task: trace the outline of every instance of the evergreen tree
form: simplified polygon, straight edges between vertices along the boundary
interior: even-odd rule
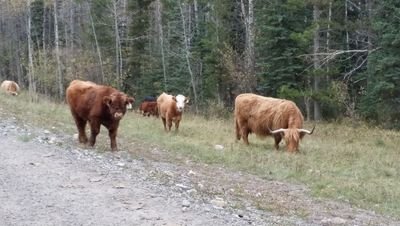
[[[312,20],[312,12],[309,6],[303,1],[272,1],[271,4],[263,4],[259,2],[257,8],[257,17],[256,22],[258,30],[257,41],[257,50],[258,80],[258,92],[264,95],[271,96],[278,96],[280,90],[287,90],[287,88],[295,90],[305,90],[307,87],[306,67],[304,59],[299,56],[309,52],[309,49],[312,42],[312,32],[310,28]]]
[[[400,128],[400,19],[400,2],[395,0],[390,0],[383,2],[379,2],[376,6],[376,12],[373,17],[373,26],[376,36],[376,46],[377,50],[369,56],[368,73],[368,81],[366,93],[361,103],[361,111],[366,118],[370,119],[389,127]]]
[[[127,76],[124,82],[125,86],[125,89],[131,93],[135,93],[137,96],[154,95],[148,92],[152,89],[151,73],[149,73],[149,69],[153,63],[149,60],[150,58],[148,46],[149,38],[149,6],[152,1],[150,0],[130,0],[128,3],[133,16],[129,31],[129,36],[133,39],[130,44],[130,48],[128,52],[128,69]]]

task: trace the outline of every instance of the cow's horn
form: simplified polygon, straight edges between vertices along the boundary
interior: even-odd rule
[[[297,130],[301,133],[303,133],[301,132],[306,133],[310,135],[314,132],[315,126],[316,125],[314,125],[311,131],[304,129],[299,129]]]
[[[284,132],[288,129],[279,128],[281,129],[272,130],[269,128],[268,128],[270,133],[272,134],[276,134],[282,132]]]

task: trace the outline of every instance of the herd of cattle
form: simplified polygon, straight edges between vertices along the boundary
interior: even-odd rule
[[[243,139],[245,144],[249,146],[248,135],[253,133],[260,137],[273,136],[275,141],[275,148],[279,150],[279,144],[284,138],[288,152],[298,152],[299,144],[300,140],[307,134],[312,134],[315,128],[315,125],[311,131],[303,128],[304,119],[302,113],[295,103],[289,100],[266,97],[250,93],[245,93],[237,96],[235,100],[234,114],[236,137],[237,140]],[[120,121],[126,113],[127,109],[131,109],[135,99],[120,91],[109,86],[99,85],[89,81],[73,80],[69,85],[66,91],[66,99],[78,130],[78,138],[80,143],[87,144],[94,146],[98,133],[99,135],[101,124],[108,129],[111,148],[112,151],[117,151],[117,146],[116,137]],[[185,105],[189,102],[189,98],[180,94],[175,96],[163,93],[156,98],[149,96],[144,98],[138,109],[145,116],[155,116],[161,118],[165,131],[170,131],[173,123],[175,124],[175,130],[178,131]],[[2,91],[11,95],[18,95],[20,88],[16,82],[7,80],[2,82],[1,87]],[[89,140],[84,129],[88,123],[91,130]]]

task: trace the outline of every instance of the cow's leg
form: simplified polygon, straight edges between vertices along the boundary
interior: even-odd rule
[[[237,120],[235,120],[235,124],[236,138],[238,140],[240,140],[241,136],[239,125]]]
[[[113,151],[117,151],[117,145],[116,140],[117,132],[117,128],[110,128],[109,131],[110,142],[111,146],[111,150]]]
[[[168,132],[169,131],[171,131],[172,123],[172,119],[167,118],[166,122],[167,121]]]
[[[90,123],[91,131],[91,135],[89,140],[89,144],[90,146],[94,146],[95,142],[96,142],[96,138],[100,131],[100,123],[95,121],[91,121]]]
[[[178,120],[176,120],[175,123],[175,131],[178,132],[179,128],[180,121]]]
[[[164,127],[164,130],[167,131],[166,124],[166,118],[161,117]]]
[[[275,147],[277,151],[279,148],[279,143],[280,143],[282,139],[282,135],[280,134],[274,134],[275,143]]]
[[[86,127],[87,121],[74,114],[73,114],[78,131],[78,138],[80,143],[86,144],[88,140],[85,129]]]
[[[243,140],[246,145],[249,145],[248,138],[249,133],[250,131],[247,127],[243,126],[241,129],[241,133]]]

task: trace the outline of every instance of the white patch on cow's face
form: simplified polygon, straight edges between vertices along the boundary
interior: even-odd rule
[[[185,106],[186,98],[186,97],[180,94],[176,96],[176,102],[177,110],[180,112],[182,112]]]
[[[131,110],[132,109],[132,105],[133,104],[129,103],[126,105],[127,109]]]

